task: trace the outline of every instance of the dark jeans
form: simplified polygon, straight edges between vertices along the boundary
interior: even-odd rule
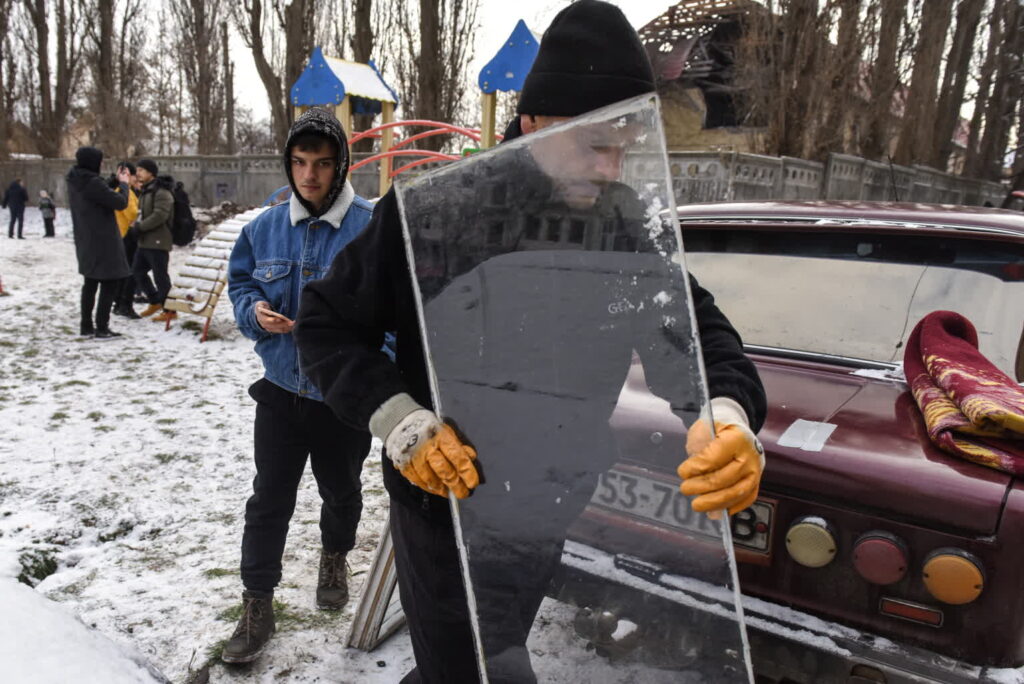
[[[50,218],[51,219],[44,219],[44,237],[55,237],[54,223],[54,219]]]
[[[254,494],[247,500],[242,545],[241,576],[246,590],[264,592],[272,591],[281,579],[283,553],[290,519],[294,510],[298,488],[308,455],[322,501],[320,523],[323,548],[329,552],[348,552],[354,546],[356,529],[362,512],[360,472],[369,449],[370,433],[355,431],[340,423],[325,403],[301,397],[261,378],[248,389],[257,403],[254,433],[256,475],[253,481]]]
[[[139,286],[145,294],[150,304],[163,304],[171,286],[168,270],[169,252],[157,249],[140,248],[136,251],[133,261],[133,274]],[[156,283],[155,287],[148,274],[151,270],[153,274],[153,279]]]
[[[83,332],[94,329],[102,331],[109,329],[109,320],[112,306],[120,280],[101,280],[85,278],[81,294],[81,328]],[[95,319],[95,329],[93,325],[93,307],[96,300],[97,287],[99,291],[99,300],[96,306]]]
[[[19,238],[23,237],[24,213],[24,209],[17,210],[13,209],[10,209],[9,238],[14,238],[15,224],[17,222],[17,235]]]
[[[115,303],[117,308],[131,308],[133,303],[133,299],[136,288],[136,279],[134,274],[122,280],[117,294]],[[137,251],[138,239],[134,231],[129,230],[123,238],[123,244],[128,264],[134,264],[135,255]]]
[[[479,681],[479,677],[455,535],[450,519],[442,522],[427,519],[402,503],[393,500],[390,509],[390,527],[393,540],[401,603],[406,616],[416,663],[416,667],[401,680],[402,684],[445,684],[451,682],[469,683]]]
[[[568,516],[549,512],[550,526],[542,525],[524,535],[508,533],[509,512],[501,507],[491,510],[485,505],[461,506],[464,540],[470,550],[472,578],[489,681],[495,684],[537,684],[526,643],[538,611],[561,558],[566,526],[585,506],[590,495],[574,494],[558,505],[570,509]],[[451,520],[430,520],[402,503],[392,501],[390,517],[401,600],[406,615],[417,667],[402,680],[402,684],[426,684],[479,681],[459,558]]]

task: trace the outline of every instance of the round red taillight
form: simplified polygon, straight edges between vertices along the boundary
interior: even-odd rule
[[[874,530],[861,535],[855,543],[853,550],[853,564],[858,573],[868,582],[880,585],[889,585],[901,580],[906,574],[908,566],[908,553],[906,545],[896,536],[886,532]]]

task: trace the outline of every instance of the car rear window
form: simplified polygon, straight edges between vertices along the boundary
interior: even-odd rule
[[[766,230],[703,230],[692,225],[684,227],[687,268],[712,295],[748,344],[883,362],[901,362],[906,339],[921,317],[935,310],[953,310],[967,317],[978,329],[981,351],[1011,377],[1024,324],[1024,245],[983,239],[887,234],[880,232],[845,233]]]

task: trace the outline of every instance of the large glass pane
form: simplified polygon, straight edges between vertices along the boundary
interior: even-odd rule
[[[734,562],[725,527],[691,511],[673,470],[684,457],[684,427],[708,416],[706,388],[671,195],[657,98],[649,95],[541,131],[399,185],[398,194],[417,288],[437,410],[476,448],[483,482],[468,500],[453,502],[485,678],[492,682],[548,682],[747,681],[749,672],[741,619],[736,615]]]

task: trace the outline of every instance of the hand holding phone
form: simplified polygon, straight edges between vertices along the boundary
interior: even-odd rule
[[[265,330],[272,333],[282,334],[291,332],[294,325],[294,321],[279,313],[272,310],[267,302],[261,301],[256,303],[255,310],[258,324]]]

